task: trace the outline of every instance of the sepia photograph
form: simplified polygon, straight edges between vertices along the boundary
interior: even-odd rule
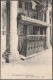
[[[41,80],[45,79],[49,79],[51,80],[52,78],[52,0],[1,0],[1,79],[19,79],[17,80],[22,79],[43,79]]]

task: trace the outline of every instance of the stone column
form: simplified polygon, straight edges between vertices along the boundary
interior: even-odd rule
[[[9,61],[13,60],[11,61],[16,60],[19,58],[18,45],[18,41],[17,28],[17,12],[18,8],[17,7],[18,1],[10,1],[10,51],[11,53],[9,57]]]
[[[48,48],[52,47],[50,45],[50,26],[48,26],[46,30],[46,40],[47,48]],[[46,21],[49,25],[50,23],[49,12],[50,12],[49,7],[49,5],[47,10],[46,17]]]
[[[18,46],[18,39],[17,30],[18,32],[17,27],[17,15],[18,11],[17,13],[18,7],[18,1],[10,1],[10,15],[9,13],[10,20],[10,24],[9,22],[10,26],[9,24],[10,30],[10,34],[8,33],[10,36],[10,38],[8,35],[10,42],[9,40],[10,46],[10,51],[7,51],[7,48],[5,51],[3,55],[2,55],[4,59],[5,57],[6,62],[9,62],[7,63],[15,61],[20,59],[19,55]],[[7,19],[8,19],[8,18],[7,17]],[[8,23],[7,22],[7,24],[8,24]],[[8,27],[8,26],[7,25],[7,27]]]

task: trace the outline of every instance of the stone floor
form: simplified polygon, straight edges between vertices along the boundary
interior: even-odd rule
[[[4,63],[6,62],[2,63],[2,71],[1,69],[2,73],[2,76],[1,74],[3,80],[4,79],[51,79],[52,77],[52,48],[49,49],[31,58],[24,60],[18,60],[12,63]]]

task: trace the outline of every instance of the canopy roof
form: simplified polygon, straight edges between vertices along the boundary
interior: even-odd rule
[[[50,28],[51,24],[47,24],[47,23],[39,20],[27,17],[23,15],[21,15],[21,19],[24,23],[31,24],[38,26],[42,26],[43,28],[43,26],[48,27],[49,26]]]

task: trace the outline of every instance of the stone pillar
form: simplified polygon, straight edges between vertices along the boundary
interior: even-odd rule
[[[19,58],[18,45],[18,41],[17,28],[17,9],[18,11],[17,7],[18,1],[10,1],[10,49],[11,55],[9,57],[9,61],[13,60],[11,61],[15,60]]]
[[[48,48],[52,47],[50,45],[50,26],[48,26],[46,30],[46,40],[47,48]],[[46,17],[46,21],[49,25],[50,23],[49,12],[50,12],[49,7],[49,5],[47,10]]]
[[[18,1],[10,1],[10,15],[9,13],[10,17],[9,15],[10,19],[10,24],[9,22],[10,26],[9,24],[10,28],[10,35],[9,33],[10,37],[10,40],[9,38],[10,42],[10,50],[9,53],[6,49],[5,51],[3,55],[1,55],[5,58],[6,62],[9,62],[7,63],[12,62],[13,62],[20,59],[19,55],[18,46],[18,41],[17,28],[17,13],[18,7],[17,9],[18,3]],[[8,27],[8,26],[7,25],[7,27]]]

